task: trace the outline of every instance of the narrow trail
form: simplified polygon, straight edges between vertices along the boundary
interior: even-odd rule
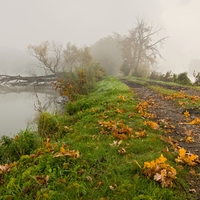
[[[123,79],[122,81],[132,89],[136,94],[141,101],[149,101],[151,98],[156,106],[148,107],[148,111],[156,116],[154,120],[160,125],[163,124],[162,129],[166,132],[170,130],[171,131],[163,135],[172,138],[174,144],[185,149],[189,152],[198,155],[200,159],[200,126],[188,124],[194,117],[200,117],[200,116],[190,116],[190,119],[187,119],[183,114],[185,109],[180,107],[175,106],[173,101],[167,101],[163,99],[160,95],[147,87],[137,83]],[[189,182],[193,188],[195,188],[197,196],[197,199],[200,199],[200,174],[196,177],[189,177]],[[197,91],[191,90],[191,91],[187,89],[187,94],[191,95],[195,93],[197,96]],[[185,140],[188,136],[192,137],[194,142],[189,143]],[[199,92],[198,96],[200,96]],[[200,167],[200,164],[199,166],[196,167]],[[196,114],[199,115],[199,113]]]

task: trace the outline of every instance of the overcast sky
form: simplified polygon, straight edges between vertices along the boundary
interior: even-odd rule
[[[176,72],[184,72],[189,66],[190,59],[200,59],[200,26],[199,24],[200,14],[199,10],[200,6],[200,0],[0,0],[0,47],[12,48],[25,50],[29,44],[37,45],[46,40],[59,42],[64,45],[68,42],[75,43],[78,45],[90,45],[102,38],[116,32],[122,35],[127,34],[128,31],[135,26],[135,18],[145,16],[149,23],[164,28],[160,36],[169,36],[161,52],[167,61],[160,62],[159,66],[162,71],[170,69]]]

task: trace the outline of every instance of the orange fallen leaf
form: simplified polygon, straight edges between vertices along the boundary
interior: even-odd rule
[[[63,146],[61,146],[60,149],[60,153],[63,154],[65,153],[65,150]]]
[[[189,123],[189,124],[194,125],[200,125],[200,119],[198,118],[196,118],[190,122]]]
[[[183,113],[185,117],[190,117],[190,114],[187,110]]]
[[[120,98],[124,103],[126,101],[124,96],[123,95],[119,95],[118,98]]]
[[[179,156],[174,160],[179,163],[184,163],[189,165],[190,166],[194,166],[198,164],[200,162],[198,158],[198,155],[190,153],[189,152],[188,154],[184,148],[180,148],[179,151]]]
[[[186,142],[189,143],[193,143],[194,141],[192,137],[188,136],[186,139]]]
[[[145,125],[149,126],[150,128],[156,130],[154,129],[159,129],[159,125],[157,123],[153,121],[145,121],[144,124]]]
[[[143,173],[149,178],[153,176],[154,180],[159,182],[160,183],[162,187],[172,187],[173,185],[173,180],[176,179],[176,173],[177,175],[176,169],[173,168],[173,167],[166,163],[167,159],[161,153],[161,156],[160,157],[156,159],[151,161],[152,162],[144,162]]]
[[[80,156],[79,151],[71,150],[67,149],[67,151],[66,149],[64,153],[60,153],[60,152],[54,154],[53,157],[56,158],[54,157],[59,157],[68,156],[74,158],[79,158]]]
[[[122,114],[124,112],[123,109],[116,108],[115,112],[116,110],[116,113],[118,113]]]
[[[137,138],[146,137],[147,135],[145,130],[137,132],[135,132]]]

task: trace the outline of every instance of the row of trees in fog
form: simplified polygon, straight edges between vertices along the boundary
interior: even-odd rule
[[[85,66],[90,66],[93,61],[93,59],[89,52],[89,48],[87,47],[78,48],[75,44],[68,43],[65,50],[62,45],[53,41],[53,42],[44,41],[39,45],[29,45],[28,47],[28,51],[30,55],[36,58],[38,62],[35,64],[39,67],[43,68],[46,75],[47,74],[54,74],[65,71],[73,71],[76,67]]]
[[[117,33],[114,34],[101,39],[94,44],[89,47],[83,47],[79,48],[74,44],[68,43],[65,48],[61,44],[54,42],[49,42],[47,41],[43,42],[39,45],[28,45],[28,51],[31,56],[35,57],[38,62],[36,66],[43,67],[45,74],[55,74],[62,71],[72,71],[76,68],[80,66],[88,66],[95,62],[99,62],[105,70],[107,74],[112,75],[122,74],[125,75],[133,75],[141,77],[145,77],[149,76],[152,67],[156,62],[158,57],[162,57],[159,50],[159,46],[163,44],[167,37],[158,38],[156,37],[162,29],[156,28],[146,22],[145,19],[137,19],[136,22],[137,22],[135,27],[129,31],[127,35],[123,36]]]

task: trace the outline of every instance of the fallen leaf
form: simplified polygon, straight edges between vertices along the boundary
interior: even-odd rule
[[[68,156],[74,158],[79,158],[80,156],[79,151],[71,150],[67,149],[67,151],[66,149],[64,153],[60,153],[60,152],[54,154],[53,156],[54,158],[57,157]]]
[[[121,148],[117,151],[121,154],[125,154],[126,152],[127,151],[123,148]]]
[[[154,180],[158,181],[161,180],[162,177],[161,174],[157,173],[154,175]]]
[[[159,127],[159,126],[156,122],[152,121],[145,121],[144,124],[145,125],[149,126],[150,128],[155,130],[160,128]]]
[[[144,162],[143,173],[148,177],[146,178],[150,178],[153,176],[155,181],[158,181],[161,185],[163,187],[172,187],[173,185],[173,180],[176,179],[176,173],[177,175],[176,169],[171,166],[165,162],[168,160],[161,154],[161,156],[160,157],[156,159],[151,161],[152,162]]]
[[[196,172],[192,167],[189,172],[191,175],[196,175]]]
[[[189,124],[194,125],[200,125],[200,119],[198,118],[196,118],[190,122],[189,123]]]
[[[90,182],[92,182],[92,180],[91,176],[86,176],[86,179]]]
[[[198,162],[199,164],[198,155],[190,153],[186,153],[186,150],[184,148],[180,148],[179,151],[179,156],[174,160],[179,163],[184,163],[190,165],[188,166],[193,166],[197,165]]]
[[[193,138],[189,136],[189,137],[186,138],[186,142],[189,143],[193,143],[194,142]]]
[[[147,135],[145,130],[139,132],[135,132],[137,138],[146,137]]]
[[[190,117],[190,114],[187,110],[183,113],[185,117]]]
[[[122,114],[124,112],[123,109],[116,108],[115,112],[116,110],[116,113],[118,113]]]
[[[65,153],[65,150],[63,146],[61,146],[60,149],[60,153],[63,154]]]
[[[196,193],[196,191],[193,187],[193,189],[189,189],[189,192],[194,193]]]
[[[123,95],[119,95],[118,98],[119,98],[124,102],[126,102],[125,97]]]
[[[113,191],[116,189],[111,185],[111,186],[108,187]]]
[[[122,142],[122,140],[118,140],[120,141],[112,141],[114,142],[108,145],[115,147],[113,146],[120,146]]]

